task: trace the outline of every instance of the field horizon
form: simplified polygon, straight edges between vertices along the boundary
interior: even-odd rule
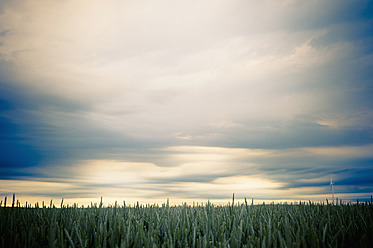
[[[125,199],[121,200],[114,200],[111,197],[107,202],[104,196],[83,201],[86,204],[82,204],[78,201],[74,202],[74,198],[67,199],[65,198],[49,198],[49,200],[32,201],[20,200],[15,194],[7,195],[0,201],[0,207],[9,207],[44,208],[42,207],[48,208],[79,207],[95,207],[99,206],[106,207],[111,207],[116,206],[116,207],[147,206],[157,206],[166,204],[170,206],[203,206],[207,204],[212,204],[218,206],[230,205],[233,202],[238,205],[245,203],[245,204],[256,205],[270,204],[274,205],[279,204],[292,205],[313,204],[326,205],[330,204],[332,205],[355,204],[373,202],[373,195],[371,195],[370,199],[365,198],[363,199],[356,198],[356,200],[344,200],[337,197],[334,200],[326,198],[322,201],[302,200],[281,200],[259,199],[243,197],[244,198],[237,198],[233,192],[233,197],[222,200],[211,199],[187,200],[182,201],[178,200],[174,201],[172,198],[160,199],[156,199],[155,201],[147,200],[148,201],[135,200],[129,201]]]

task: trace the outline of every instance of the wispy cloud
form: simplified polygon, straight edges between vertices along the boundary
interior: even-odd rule
[[[246,197],[270,201],[275,200],[281,201],[292,200],[323,200],[328,197],[329,180],[332,172],[335,182],[336,194],[340,199],[349,200],[355,199],[357,194],[369,194],[372,190],[371,167],[362,160],[372,161],[373,156],[369,153],[372,145],[360,147],[325,147],[281,149],[257,149],[206,147],[170,147],[160,150],[153,150],[149,157],[153,162],[142,162],[119,160],[81,160],[65,166],[57,165],[38,166],[26,169],[19,169],[21,184],[17,185],[15,181],[6,181],[2,189],[6,192],[29,193],[53,197],[62,196],[83,201],[103,195],[110,198],[116,196],[121,199],[133,199],[136,193],[140,199],[153,199],[159,202],[167,198],[171,198],[178,202],[207,198],[213,200],[228,200],[233,192],[240,198]],[[143,159],[146,154],[131,154],[134,159],[138,158]],[[51,185],[48,189],[39,187],[45,185]],[[359,175],[363,171],[365,175]]]

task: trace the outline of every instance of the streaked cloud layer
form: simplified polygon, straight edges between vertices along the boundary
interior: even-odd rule
[[[1,194],[23,193],[25,197],[62,197],[76,199],[92,199],[103,195],[114,199],[155,200],[168,198],[178,200],[228,199],[232,194],[266,200],[323,200],[330,197],[329,184],[331,170],[334,175],[336,193],[343,199],[369,198],[373,191],[373,135],[372,87],[373,77],[373,5],[371,1],[222,1],[122,1],[116,0],[100,1],[2,1],[0,5],[0,143],[1,153],[0,166]],[[42,185],[51,185],[49,191]]]

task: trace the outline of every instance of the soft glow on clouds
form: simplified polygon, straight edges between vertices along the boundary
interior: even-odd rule
[[[323,156],[342,159],[350,159],[355,158],[353,159],[362,158],[360,159],[367,158],[373,158],[373,154],[372,153],[373,149],[373,145],[369,145],[365,146],[357,146],[353,147],[349,146],[339,147],[322,147],[304,148],[305,151],[311,153],[311,155],[319,156]]]
[[[275,190],[279,187],[281,187],[280,183],[275,183],[261,178],[248,176],[231,176],[233,177],[229,177],[219,178],[215,180],[214,179],[214,183],[224,186],[226,191],[237,192],[241,194],[243,194],[249,192],[251,194],[262,195],[258,192],[266,190],[271,193],[273,192],[270,190]]]
[[[322,171],[323,163],[328,163],[333,166],[334,161],[338,161],[366,157],[371,159],[371,145],[362,147],[315,147],[284,150],[244,149],[209,147],[190,147],[186,146],[165,148],[163,155],[157,154],[158,159],[152,158],[158,164],[110,160],[89,160],[77,162],[70,166],[49,166],[24,169],[27,173],[36,173],[41,177],[30,180],[26,177],[21,181],[8,181],[1,190],[7,194],[14,192],[23,195],[50,195],[54,199],[59,196],[67,198],[78,198],[79,202],[86,202],[90,199],[104,196],[108,202],[116,197],[132,203],[140,199],[152,199],[159,203],[170,197],[174,202],[186,202],[199,201],[203,199],[216,199],[221,203],[230,199],[233,192],[239,200],[245,197],[266,200],[281,200],[285,201],[308,200],[322,201],[329,197],[330,170]],[[350,199],[354,197],[354,193],[346,191],[346,186],[338,185],[353,174],[334,174],[336,194],[340,199]],[[290,161],[305,160],[309,160],[306,164],[299,163],[284,165],[283,162]],[[334,171],[352,169],[344,166],[334,167]],[[273,168],[272,159],[280,165],[278,169]],[[166,161],[172,165],[163,166],[162,161]],[[361,186],[361,189],[369,190],[369,187]],[[268,172],[273,169],[274,175]]]

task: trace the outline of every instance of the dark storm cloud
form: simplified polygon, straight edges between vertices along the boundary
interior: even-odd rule
[[[35,147],[30,144],[28,139],[22,136],[20,131],[21,127],[12,119],[8,117],[8,113],[11,113],[17,111],[15,107],[18,103],[17,99],[13,99],[13,101],[9,102],[10,96],[4,87],[0,87],[1,91],[0,96],[0,168],[1,172],[0,175],[2,179],[12,177],[22,176],[22,173],[17,172],[17,168],[23,168],[37,165],[41,158],[40,154]]]
[[[372,20],[373,12],[373,5],[371,1],[366,1],[362,0],[356,1],[342,0],[344,1],[333,0],[328,1],[321,1],[309,2],[305,4],[301,2],[295,2],[292,6],[294,11],[296,9],[299,11],[295,11],[295,15],[291,15],[290,18],[294,18],[289,27],[295,27],[299,30],[312,29],[317,29],[344,24],[354,24]]]

